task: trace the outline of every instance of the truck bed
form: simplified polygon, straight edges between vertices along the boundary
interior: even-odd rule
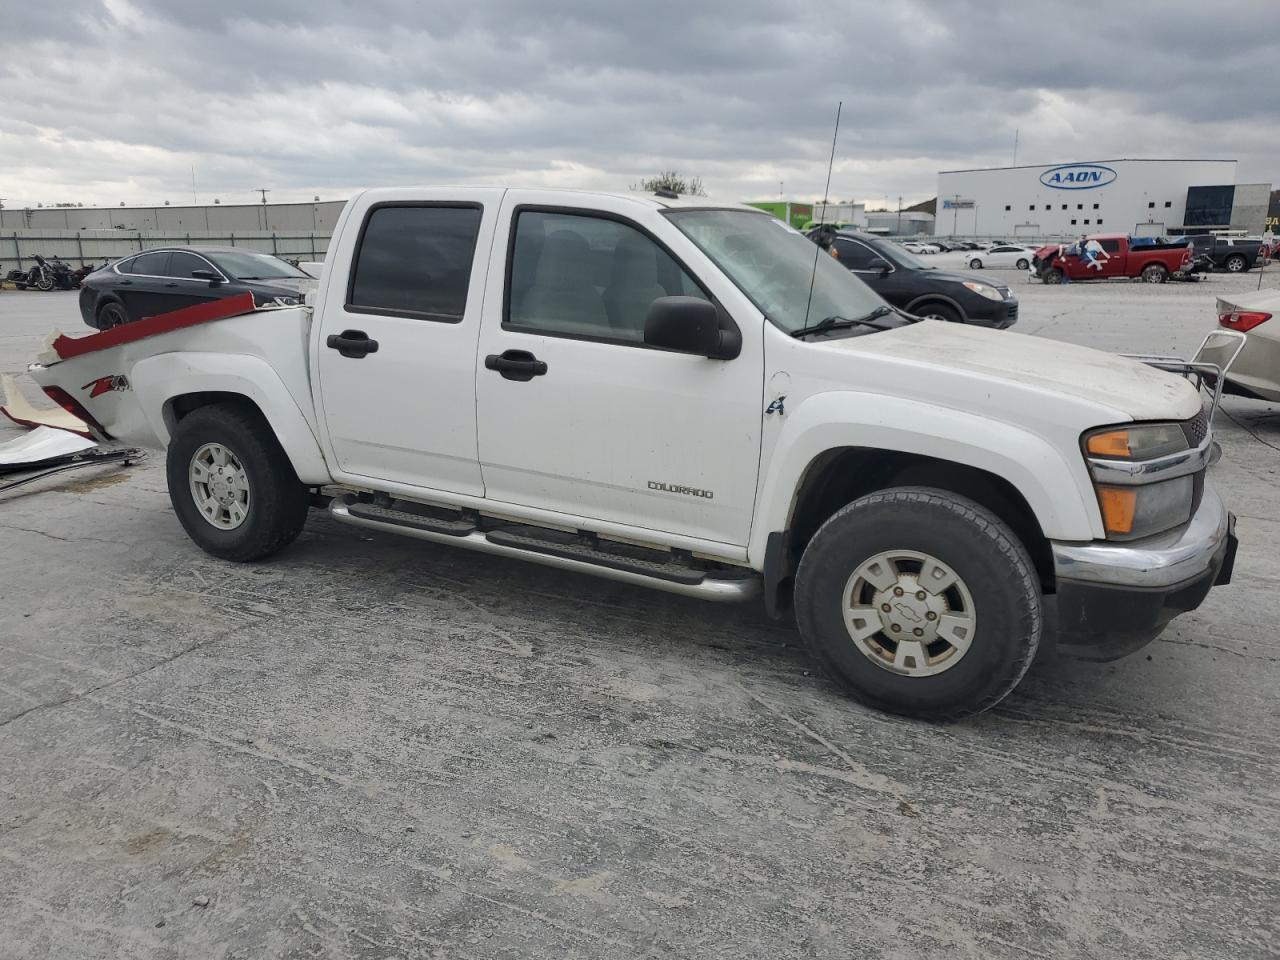
[[[311,307],[254,308],[251,294],[174,311],[84,337],[56,335],[28,371],[31,377],[65,407],[69,404],[57,394],[60,388],[110,438],[145,447],[164,448],[170,431],[161,418],[163,397],[146,403],[149,394],[162,388],[165,376],[148,376],[159,371],[158,359],[165,358],[164,369],[184,371],[193,386],[199,383],[203,355],[242,358],[267,365],[295,402],[314,433],[316,426],[309,379],[308,337],[311,320]]]

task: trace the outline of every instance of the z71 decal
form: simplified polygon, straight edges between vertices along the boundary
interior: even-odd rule
[[[127,378],[123,375],[111,375],[99,378],[83,386],[82,390],[89,390],[89,398],[92,399],[109,392],[126,391],[131,389]]]

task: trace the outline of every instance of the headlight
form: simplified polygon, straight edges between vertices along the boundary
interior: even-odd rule
[[[973,292],[990,300],[999,301],[1003,300],[1003,296],[1000,291],[989,285],[980,282],[972,281],[964,281],[963,286]]]
[[[1153,423],[1149,424],[1137,424],[1121,428],[1108,428],[1087,434],[1085,440],[1085,451],[1093,458],[1135,461],[1149,460],[1188,449],[1189,445],[1180,423]]]
[[[1093,479],[1106,537],[1112,540],[1131,540],[1149,536],[1180,525],[1190,520],[1194,496],[1194,476],[1176,455],[1188,451],[1190,445],[1180,423],[1151,423],[1105,428],[1084,434],[1083,445]],[[1178,461],[1174,465],[1154,462],[1171,457]],[[1160,469],[1146,470],[1151,463]]]

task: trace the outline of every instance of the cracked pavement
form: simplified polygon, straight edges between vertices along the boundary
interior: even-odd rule
[[[936,727],[878,715],[845,700],[805,657],[792,626],[769,621],[758,607],[723,607],[340,526],[315,515],[298,543],[267,564],[243,567],[209,559],[188,542],[169,508],[161,456],[140,467],[72,472],[0,496],[0,954],[6,958],[687,957],[1262,958],[1280,954],[1280,765],[1272,737],[1280,717],[1280,509],[1280,409],[1230,397],[1217,429],[1226,454],[1212,480],[1238,515],[1241,550],[1233,581],[1140,654],[1109,665],[1043,658],[1003,706],[969,723]],[[1211,325],[1215,292],[1257,285],[1257,276],[1216,276],[1197,285],[1038,285],[1006,272],[1022,301],[1020,331],[1118,350],[1189,354]],[[80,333],[74,293],[0,293],[0,371],[20,372],[53,326]]]

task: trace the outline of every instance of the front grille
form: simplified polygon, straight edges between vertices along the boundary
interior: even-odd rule
[[[1197,416],[1188,421],[1183,421],[1181,425],[1184,433],[1189,443],[1192,448],[1199,447],[1209,433],[1210,420],[1208,408],[1202,407]]]
[[[1016,321],[1018,316],[1019,305],[1017,303],[1007,304],[1007,317],[1010,324]]]

